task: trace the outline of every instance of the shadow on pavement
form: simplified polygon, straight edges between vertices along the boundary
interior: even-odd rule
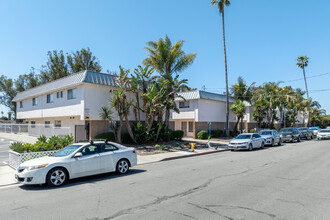
[[[95,183],[101,181],[119,178],[124,178],[127,176],[139,174],[145,172],[146,172],[146,170],[138,169],[131,169],[127,174],[121,175],[114,172],[84,177],[73,179],[68,181],[65,185],[58,187],[51,187],[46,184],[40,185],[24,185],[18,186],[22,189],[25,190],[33,190],[38,191],[45,190],[62,189],[84,184],[89,183]]]

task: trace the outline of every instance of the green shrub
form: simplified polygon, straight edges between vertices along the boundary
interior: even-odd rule
[[[221,130],[212,130],[211,132],[211,136],[214,137],[221,137],[223,135],[223,131]]]
[[[255,132],[253,128],[252,130],[251,128],[250,133],[254,133]]]
[[[171,139],[174,140],[181,140],[184,134],[184,131],[180,130],[175,130],[171,132]]]
[[[47,140],[46,136],[43,135],[41,136],[37,139],[37,143],[38,142],[46,143],[47,141]]]
[[[13,143],[10,147],[10,149],[19,153],[31,152],[46,151],[59,150],[73,143],[73,137],[71,136],[67,136],[60,138],[62,137],[53,136],[49,138],[48,143],[44,136],[40,136],[35,144],[25,144],[17,142]]]
[[[159,150],[163,151],[165,148],[165,146],[164,145],[160,145],[156,144],[155,147]]]
[[[134,143],[133,142],[129,134],[130,133],[122,133],[121,135],[122,143],[130,144]]]
[[[109,132],[107,133],[99,134],[95,136],[95,139],[105,139],[111,141],[115,141],[114,133],[110,132],[112,133]]]
[[[133,126],[133,130],[134,136],[136,140],[139,144],[145,143],[147,140],[147,126],[145,126],[140,122],[139,122]]]
[[[19,142],[14,142],[10,147],[11,150],[16,152],[21,153],[27,152],[27,148],[26,150],[25,145]]]
[[[170,141],[172,137],[172,132],[174,132],[170,129],[162,129],[162,132],[160,134],[160,140],[163,141]]]
[[[200,139],[204,140],[208,138],[208,132],[206,130],[202,130],[197,133],[197,138]]]

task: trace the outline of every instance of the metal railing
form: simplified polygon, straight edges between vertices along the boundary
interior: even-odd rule
[[[21,134],[25,135],[38,137],[43,135],[47,137],[56,136],[63,136],[70,135],[71,131],[71,127],[55,127],[54,124],[0,124],[0,132],[7,133]]]

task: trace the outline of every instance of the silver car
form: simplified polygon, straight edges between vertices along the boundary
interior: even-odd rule
[[[248,150],[252,151],[255,148],[263,148],[264,146],[264,138],[259,135],[260,134],[248,133],[244,133],[239,135],[233,140],[229,142],[228,149],[233,150],[245,149]]]
[[[273,146],[276,145],[274,144],[281,145],[281,138],[279,134],[276,130],[262,130],[259,132],[259,136],[260,134],[265,140],[265,145],[269,145]]]

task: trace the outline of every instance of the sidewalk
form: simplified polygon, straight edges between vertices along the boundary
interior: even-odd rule
[[[163,153],[151,155],[141,156],[137,155],[138,164],[136,165],[141,165],[151,163],[182,158],[196,156],[227,151],[227,149],[225,148],[219,148],[218,150],[206,148],[207,149],[196,149],[195,152],[185,151],[172,152],[168,153]],[[15,184],[16,182],[14,177],[14,173],[16,171],[12,168],[8,166],[0,166],[0,187],[11,185]]]
[[[37,137],[30,136],[26,135],[22,135],[18,134],[8,133],[0,132],[0,138],[8,139],[16,142],[20,142],[33,144],[37,141]]]
[[[229,143],[232,139],[211,139],[210,142],[210,144],[215,145],[228,145]],[[207,144],[208,140],[203,140],[197,139],[186,137],[185,137],[181,139],[183,140],[181,141],[193,142]]]
[[[0,166],[0,187],[15,184],[16,182],[14,177],[14,173],[16,171],[12,168],[8,166]]]

